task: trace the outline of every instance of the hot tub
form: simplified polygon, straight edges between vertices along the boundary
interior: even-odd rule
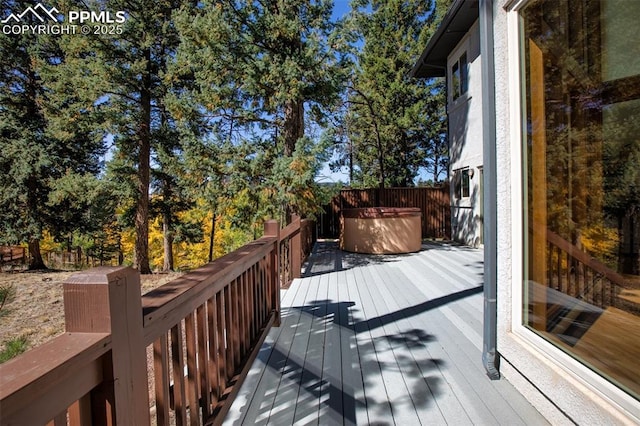
[[[421,250],[421,212],[419,208],[400,208],[377,207],[371,208],[344,209],[341,214],[340,248],[348,252],[379,254],[392,254],[414,252]]]

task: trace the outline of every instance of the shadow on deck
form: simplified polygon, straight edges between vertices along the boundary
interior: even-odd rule
[[[446,244],[424,243],[422,252],[405,255],[380,256],[345,253],[338,250],[336,243],[318,243],[305,268],[305,275],[282,294],[282,325],[269,334],[226,420],[226,424],[349,424],[403,424],[540,424],[546,421],[506,380],[490,381],[486,376],[481,362],[482,332],[482,251]]]

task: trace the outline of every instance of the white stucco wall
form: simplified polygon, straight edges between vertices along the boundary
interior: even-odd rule
[[[482,202],[480,181],[481,175],[479,168],[483,166],[482,132],[482,79],[478,20],[448,57],[448,103],[447,108],[449,123],[450,157],[449,176],[453,177],[455,171],[464,168],[468,168],[473,171],[473,176],[470,180],[469,197],[457,198],[455,191],[455,185],[450,185],[451,190],[452,226],[452,238],[465,244],[478,247],[481,243],[482,228],[481,207]],[[454,101],[451,94],[451,73],[452,65],[466,51],[469,71],[468,78],[468,92]]]
[[[554,424],[570,424],[567,416],[579,424],[590,425],[633,424],[640,422],[638,402],[522,326],[520,321],[522,278],[522,216],[521,165],[519,99],[517,12],[505,11],[506,3],[515,4],[513,0],[494,0],[493,15],[495,73],[497,168],[497,235],[498,337],[497,347],[501,357],[500,372],[511,382]]]

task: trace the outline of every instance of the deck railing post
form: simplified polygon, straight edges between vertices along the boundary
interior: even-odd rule
[[[297,215],[293,215],[292,219],[292,223],[297,224],[298,231],[294,233],[291,239],[290,246],[290,269],[292,274],[291,279],[300,278],[301,274],[301,263],[302,249],[301,238],[301,218]]]
[[[93,424],[146,425],[150,424],[146,356],[146,349],[143,342],[143,331],[140,280],[139,272],[129,267],[100,267],[73,275],[63,284],[66,331],[82,333],[111,333],[112,341],[111,362],[105,362],[104,385],[93,392],[91,399]]]
[[[274,220],[267,220],[264,224],[264,235],[268,237],[275,237],[276,241],[273,249],[270,254],[271,274],[270,280],[272,300],[272,305],[274,308],[276,316],[274,322],[274,326],[279,326],[281,321],[280,312],[281,308],[280,303],[280,227],[278,222]]]

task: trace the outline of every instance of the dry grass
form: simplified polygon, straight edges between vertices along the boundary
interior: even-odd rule
[[[62,284],[69,277],[77,272],[61,271],[27,272],[0,272],[0,288],[12,288],[11,295],[0,311],[0,352],[4,349],[7,342],[23,337],[27,339],[29,349],[41,344],[64,332],[64,309]],[[141,279],[142,294],[162,285],[182,275],[182,273],[144,275]]]

